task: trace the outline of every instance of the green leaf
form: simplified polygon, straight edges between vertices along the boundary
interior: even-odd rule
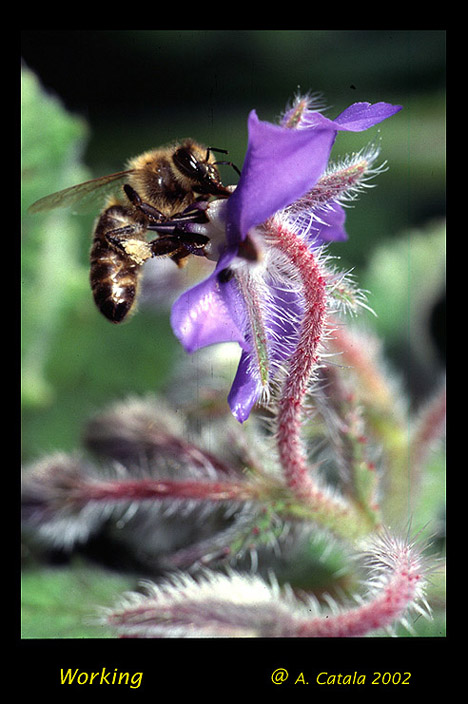
[[[443,289],[445,276],[445,222],[437,222],[423,230],[411,230],[401,235],[395,242],[391,242],[377,248],[361,282],[363,288],[370,291],[368,302],[377,315],[375,323],[377,334],[394,342],[411,336],[411,343],[419,344],[423,326],[431,309]]]
[[[86,291],[87,276],[82,277],[83,267],[80,251],[81,247],[83,223],[66,211],[55,211],[41,215],[32,215],[27,212],[27,207],[40,197],[90,177],[81,163],[80,156],[87,134],[86,123],[80,118],[68,114],[58,100],[44,92],[34,74],[26,68],[22,70],[22,262],[21,266],[22,288],[23,398],[26,406],[44,405],[55,394],[45,370],[48,358],[58,327],[66,314]]]
[[[97,616],[96,606],[110,606],[124,591],[135,589],[135,581],[129,577],[122,577],[102,569],[92,569],[79,564],[69,567],[26,570],[22,577],[22,638],[101,638],[112,637],[112,633],[95,623]]]

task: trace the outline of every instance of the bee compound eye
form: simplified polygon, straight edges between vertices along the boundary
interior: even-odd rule
[[[189,176],[197,175],[199,172],[200,163],[193,152],[186,147],[181,147],[174,152],[173,157],[173,162],[181,172]]]

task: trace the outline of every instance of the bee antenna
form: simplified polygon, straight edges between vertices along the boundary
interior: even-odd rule
[[[233,162],[229,161],[215,161],[214,164],[217,165],[227,165],[232,167],[236,171],[239,176],[241,175],[241,171]],[[210,152],[217,152],[225,154],[229,154],[228,150],[220,148],[208,147],[206,157],[206,161],[208,161]]]
[[[218,148],[208,147],[207,150],[206,157],[206,161],[208,161],[210,153],[211,152],[217,152],[225,154],[229,154],[228,150],[220,148]]]
[[[239,176],[241,175],[241,171],[240,170],[233,162],[229,161],[217,161],[213,163],[216,165],[226,165],[230,166],[236,171]]]

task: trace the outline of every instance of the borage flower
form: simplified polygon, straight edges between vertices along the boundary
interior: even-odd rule
[[[304,327],[307,309],[303,297],[304,275],[310,287],[315,288],[314,277],[320,277],[320,270],[298,275],[298,262],[326,242],[347,239],[344,227],[345,213],[341,203],[373,173],[371,167],[377,153],[375,149],[359,154],[345,163],[328,169],[330,153],[338,131],[363,131],[396,113],[401,107],[383,103],[354,103],[333,121],[324,116],[309,99],[298,97],[278,125],[259,120],[255,111],[250,112],[248,123],[248,147],[239,183],[227,201],[216,201],[208,207],[209,224],[195,226],[210,238],[217,265],[209,277],[180,296],[173,306],[171,320],[174,332],[189,353],[216,343],[237,342],[242,350],[239,366],[228,399],[233,414],[241,423],[247,419],[254,404],[262,398],[267,398],[278,372],[301,343],[300,331]],[[303,352],[312,358],[317,346],[325,302],[316,295],[313,299],[316,323],[310,317],[308,331],[316,346]]]

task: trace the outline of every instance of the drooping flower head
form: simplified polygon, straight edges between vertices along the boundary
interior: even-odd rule
[[[242,350],[239,366],[228,400],[233,414],[241,422],[247,419],[254,404],[267,392],[277,371],[289,358],[296,343],[302,315],[301,297],[292,272],[271,255],[275,248],[269,245],[270,235],[281,237],[281,227],[288,226],[313,249],[327,242],[347,239],[344,228],[345,214],[341,202],[368,177],[375,152],[360,155],[333,170],[328,169],[330,154],[338,131],[363,131],[396,113],[401,107],[383,103],[354,103],[334,120],[325,117],[307,98],[297,98],[278,125],[259,120],[254,110],[248,117],[248,147],[239,183],[227,201],[215,201],[208,209],[209,222],[205,232],[212,240],[217,265],[209,277],[180,296],[173,306],[171,321],[174,332],[188,352],[221,342],[237,342]],[[212,235],[216,229],[217,241]]]

